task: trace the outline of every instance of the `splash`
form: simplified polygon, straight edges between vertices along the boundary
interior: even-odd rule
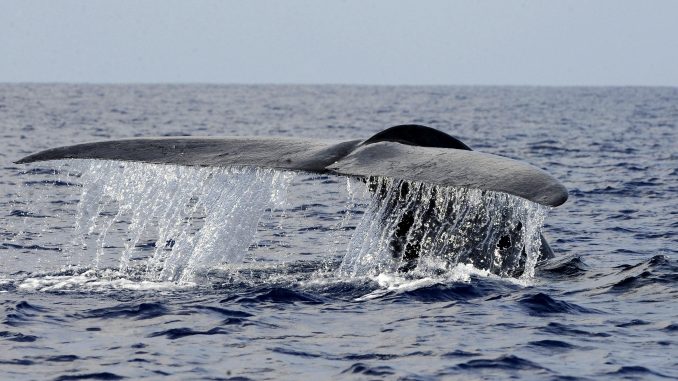
[[[68,174],[63,183],[73,184],[80,195],[77,205],[70,213],[76,216],[72,242],[62,251],[77,276],[60,273],[29,279],[23,286],[38,289],[69,289],[107,284],[129,287],[150,287],[148,281],[160,286],[220,283],[251,277],[262,281],[288,279],[292,282],[369,280],[389,288],[436,282],[468,280],[468,275],[531,279],[539,254],[541,228],[548,208],[506,194],[469,189],[450,188],[383,178],[363,180],[345,178],[345,187],[328,177],[257,168],[206,168],[105,161],[76,161],[64,163],[57,172]],[[294,262],[315,263],[316,271],[298,274]]]
[[[392,273],[404,270],[428,273],[444,272],[460,264],[467,265],[505,277],[520,276],[527,278],[532,277],[538,259],[541,242],[541,230],[548,208],[508,194],[471,189],[442,187],[424,183],[408,182],[384,178],[373,178],[367,182],[372,195],[368,211],[357,227],[348,247],[348,251],[338,270],[344,277],[373,276],[383,273]]]
[[[87,250],[94,246],[94,268],[107,266],[105,253],[110,246],[123,248],[117,259],[119,272],[133,275],[138,273],[144,280],[157,281],[192,282],[200,273],[216,263],[237,263],[242,261],[253,238],[260,218],[266,209],[274,207],[282,202],[292,174],[268,169],[246,168],[192,168],[188,167],[100,161],[93,161],[83,171],[81,200],[78,204],[74,240],[75,246]]]

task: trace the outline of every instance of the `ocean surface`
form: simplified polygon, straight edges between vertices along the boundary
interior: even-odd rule
[[[678,379],[678,88],[410,87],[326,86],[0,84],[0,380],[210,379],[214,380],[381,379],[424,380],[514,379],[559,380]],[[389,228],[379,203],[360,180],[250,168],[192,168],[102,161],[74,160],[19,165],[12,163],[21,157],[51,147],[108,139],[157,136],[287,136],[330,139],[364,139],[389,126],[410,123],[428,125],[455,136],[474,149],[529,162],[556,177],[570,190],[566,204],[550,209],[504,195],[448,188],[442,197],[472,215],[483,215],[489,227],[521,221],[531,233],[523,239],[528,254],[540,232],[548,239],[556,258],[535,265],[531,260],[520,277],[475,267],[462,255],[463,248],[481,241],[490,233],[471,224],[451,224],[430,236],[454,238],[455,246],[435,245],[412,271],[402,272],[387,251]]]

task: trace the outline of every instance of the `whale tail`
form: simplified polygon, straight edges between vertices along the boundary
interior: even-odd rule
[[[126,139],[87,143],[49,149],[22,158],[15,163],[29,163],[48,160],[71,159],[99,159],[193,166],[248,166],[333,174],[365,178],[376,176],[455,187],[461,187],[507,193],[541,204],[554,207],[563,204],[568,198],[567,189],[554,178],[542,170],[523,162],[499,156],[470,150],[463,142],[441,131],[428,127],[416,125],[401,125],[384,130],[365,140],[335,141],[289,138],[251,137],[177,137]]]

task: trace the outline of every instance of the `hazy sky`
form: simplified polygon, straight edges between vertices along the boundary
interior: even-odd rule
[[[107,1],[75,0],[0,0],[0,82],[137,82],[413,84],[616,85],[649,85],[678,86],[678,1],[666,0],[625,1],[621,0],[541,1],[482,0],[465,1],[425,0],[400,1],[392,0],[299,1],[265,0],[220,1],[118,0]]]

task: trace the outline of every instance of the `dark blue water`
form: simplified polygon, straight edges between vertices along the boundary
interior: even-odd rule
[[[678,379],[678,234],[678,88],[542,88],[472,87],[0,85],[0,302],[0,374],[3,379],[106,380],[172,377],[176,379],[470,379]],[[548,212],[543,230],[557,257],[537,266],[532,276],[504,278],[461,264],[429,263],[409,275],[368,266],[359,276],[341,269],[370,213],[370,201],[347,179],[291,173],[247,172],[72,161],[19,166],[11,162],[36,150],[88,141],[139,136],[204,135],[262,135],[341,139],[365,138],[386,127],[406,123],[426,124],[456,136],[474,149],[527,161],[550,172],[570,189],[569,202]]]

